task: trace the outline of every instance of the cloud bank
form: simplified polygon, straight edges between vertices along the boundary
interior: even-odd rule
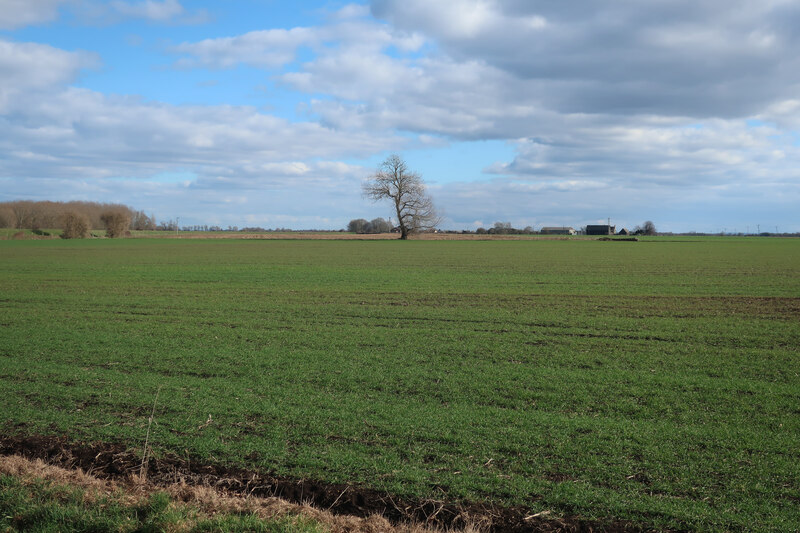
[[[391,151],[483,141],[504,141],[515,148],[513,160],[487,161],[478,180],[440,174],[427,176],[451,224],[491,223],[496,220],[579,224],[622,213],[634,219],[660,217],[677,230],[717,228],[721,216],[774,217],[783,225],[799,223],[783,205],[800,200],[800,34],[800,6],[790,1],[603,3],[583,1],[541,4],[524,1],[457,0],[450,2],[375,0],[368,5],[348,5],[313,25],[271,28],[164,45],[173,71],[233,71],[244,67],[261,71],[267,80],[302,100],[293,120],[250,106],[202,105],[178,106],[74,87],[80,73],[99,66],[94,52],[65,51],[46,44],[0,39],[0,109],[2,116],[0,177],[20,179],[76,180],[124,180],[129,187],[166,186],[201,202],[208,191],[281,191],[283,205],[308,203],[323,211],[328,197],[343,218],[379,213],[358,198],[357,184],[369,171],[369,165],[355,164]],[[178,20],[187,13],[176,0],[110,3],[121,16],[159,21]],[[9,28],[55,20],[60,3],[42,1],[0,18],[0,25]],[[186,184],[162,184],[165,172],[193,176]],[[353,193],[335,194],[355,185]]]

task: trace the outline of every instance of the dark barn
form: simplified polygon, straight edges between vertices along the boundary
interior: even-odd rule
[[[586,225],[586,235],[614,235],[616,230],[616,226],[606,225]]]

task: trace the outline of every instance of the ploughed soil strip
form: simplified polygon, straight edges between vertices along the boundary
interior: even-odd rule
[[[607,523],[585,520],[575,517],[552,518],[547,512],[532,514],[524,507],[503,507],[488,503],[457,503],[435,500],[399,498],[384,492],[343,484],[332,484],[309,480],[290,479],[232,467],[196,462],[171,454],[149,459],[143,476],[139,477],[143,459],[121,443],[89,443],[71,442],[65,437],[35,436],[0,436],[0,456],[16,455],[29,459],[38,459],[48,464],[70,470],[78,469],[95,478],[124,483],[136,482],[164,488],[177,486],[210,489],[224,497],[277,498],[289,503],[310,505],[333,516],[348,516],[353,519],[361,518],[365,528],[331,528],[340,531],[390,531],[379,524],[416,524],[414,531],[421,531],[423,526],[433,529],[480,531],[496,533],[549,532],[634,532],[645,531],[640,526],[620,521]]]
[[[206,486],[195,486],[181,483],[164,486],[153,484],[138,476],[132,476],[124,480],[103,480],[87,474],[81,469],[67,469],[50,465],[39,459],[27,459],[18,455],[0,456],[0,475],[13,476],[24,485],[43,481],[81,490],[84,503],[96,503],[103,498],[110,498],[126,507],[140,507],[147,504],[150,497],[157,492],[165,493],[171,498],[171,507],[191,507],[200,512],[199,516],[188,512],[186,521],[170,524],[168,531],[193,531],[192,521],[218,515],[254,515],[263,520],[279,520],[290,516],[303,517],[323,526],[323,530],[329,533],[442,533],[441,530],[426,527],[422,524],[406,524],[392,525],[385,518],[375,515],[368,517],[357,517],[349,515],[338,515],[306,505],[291,503],[277,497],[265,498],[226,494]],[[448,533],[484,533],[476,527],[468,527],[460,532],[452,531]]]

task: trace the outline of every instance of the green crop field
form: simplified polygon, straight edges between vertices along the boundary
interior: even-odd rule
[[[657,529],[800,531],[800,240],[765,238],[659,238],[637,242],[561,241],[298,241],[140,239],[64,241],[0,241],[0,431],[5,435],[65,435],[71,440],[121,443],[142,450],[154,401],[157,405],[149,439],[156,455],[171,452],[191,459],[290,476],[366,486],[403,496],[462,502],[480,501],[605,521],[622,520]]]

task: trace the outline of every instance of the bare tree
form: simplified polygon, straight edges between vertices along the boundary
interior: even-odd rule
[[[17,200],[18,201],[4,202],[0,203],[0,227],[5,226],[21,229],[57,228],[62,227],[64,214],[71,211],[85,214],[89,220],[89,227],[97,229],[106,226],[100,216],[109,211],[118,211],[124,213],[130,218],[136,214],[132,208],[119,204],[108,204],[84,201],[76,201],[64,202]],[[156,220],[142,215],[137,218],[138,222],[147,225],[154,225]]]
[[[489,230],[490,233],[497,234],[508,234],[513,232],[513,228],[510,222],[495,222],[494,227]]]
[[[17,219],[14,210],[9,207],[4,206],[0,204],[0,227],[5,228],[16,228]]]
[[[434,228],[440,221],[431,199],[427,194],[425,185],[420,174],[409,170],[405,162],[400,156],[393,154],[385,160],[363,186],[363,192],[366,197],[374,201],[390,199],[393,203],[401,235],[400,239],[406,240],[410,234]]]
[[[352,219],[349,223],[346,231],[359,234],[366,234],[389,233],[393,227],[390,222],[382,218],[376,218],[370,221],[360,218],[362,219]]]
[[[639,235],[657,235],[657,231],[655,226],[653,222],[648,220],[644,222],[642,226],[637,226],[634,230],[634,234]]]
[[[34,229],[38,228],[38,224],[36,220],[36,214],[35,201],[16,201],[8,204],[12,211],[13,211],[17,229]]]
[[[155,217],[153,216],[149,216],[143,211],[134,211],[131,216],[131,229],[138,230],[153,230],[156,228]]]
[[[392,226],[390,222],[384,219],[379,217],[374,219],[369,222],[371,233],[375,233],[378,234],[383,233],[387,233],[391,232]]]
[[[354,233],[360,234],[367,233],[366,229],[369,223],[366,219],[360,218],[362,219],[354,219],[349,222],[348,227],[348,231]]]
[[[108,237],[113,238],[123,237],[129,228],[131,219],[129,212],[119,209],[115,209],[101,213],[101,220],[105,226]]]
[[[63,230],[61,237],[65,239],[84,238],[88,237],[90,234],[90,224],[89,217],[84,213],[70,210],[63,213],[61,218]]]

